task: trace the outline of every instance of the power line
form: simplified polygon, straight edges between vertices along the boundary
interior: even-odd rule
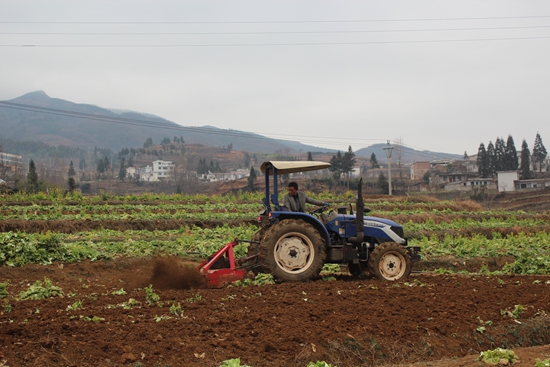
[[[69,35],[73,36],[90,35],[96,36],[109,35],[125,36],[142,35],[149,35],[153,36],[160,35],[270,35],[293,34],[343,34],[366,33],[388,33],[411,32],[429,32],[452,31],[472,31],[495,30],[508,30],[531,29],[537,29],[550,28],[550,25],[545,25],[541,26],[518,26],[496,27],[479,27],[457,28],[442,28],[420,29],[406,29],[384,30],[341,30],[319,31],[263,31],[241,32],[0,32],[1,35]]]
[[[355,45],[398,44],[433,43],[477,42],[500,41],[513,41],[549,39],[550,36],[535,36],[531,37],[515,37],[495,38],[463,39],[420,40],[396,41],[374,41],[352,42],[308,42],[286,43],[246,43],[224,44],[167,44],[163,45],[155,44],[144,44],[106,45],[98,44],[92,45],[74,44],[70,45],[36,44],[13,44],[11,45],[1,44],[0,47],[11,48],[21,47],[40,48],[169,48],[192,47],[249,47],[272,46],[302,46]]]
[[[383,22],[407,22],[430,21],[454,21],[477,20],[493,20],[516,19],[548,19],[550,16],[539,15],[533,16],[513,16],[491,17],[480,17],[436,18],[423,18],[401,19],[373,19],[351,20],[299,20],[277,21],[0,21],[0,24],[103,24],[110,24],[114,25],[121,24],[151,24],[155,25],[162,24],[298,24],[302,23],[306,24],[311,23],[360,23]]]

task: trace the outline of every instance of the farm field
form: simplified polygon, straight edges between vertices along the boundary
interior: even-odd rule
[[[472,201],[441,201],[424,197],[364,197],[372,215],[392,219],[404,226],[410,245],[422,247],[422,261],[415,264],[413,275],[405,281],[393,283],[351,276],[344,271],[327,267],[320,279],[312,282],[237,286],[209,289],[194,270],[198,262],[234,238],[250,239],[258,229],[254,220],[260,207],[261,194],[210,196],[153,195],[80,197],[51,194],[9,196],[0,200],[0,366],[217,366],[238,357],[242,366],[307,366],[309,362],[324,361],[338,367],[388,365],[480,366],[485,364],[474,359],[482,352],[500,347],[514,350],[521,358],[513,366],[534,366],[536,358],[543,360],[550,357],[550,317],[550,260],[549,213],[543,210],[487,209]],[[336,206],[349,205],[355,195],[351,192],[338,196],[324,192],[312,196]],[[538,208],[547,194],[534,193]],[[237,247],[237,256],[246,254],[246,242]]]

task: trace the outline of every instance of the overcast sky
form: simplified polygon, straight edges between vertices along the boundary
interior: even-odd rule
[[[0,100],[7,100],[41,89],[51,97],[108,108],[125,109],[154,114],[185,126],[211,126],[252,132],[327,148],[346,150],[349,145],[355,150],[377,143],[399,140],[416,149],[475,155],[480,144],[512,135],[518,150],[524,138],[532,149],[537,131],[550,148],[550,1],[440,1],[259,1],[135,1],[42,1],[0,0]]]

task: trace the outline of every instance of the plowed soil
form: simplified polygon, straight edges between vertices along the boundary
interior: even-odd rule
[[[45,266],[34,265],[18,268],[0,267],[0,282],[8,282],[8,297],[0,301],[3,310],[0,314],[0,366],[219,366],[225,359],[240,358],[242,364],[253,366],[306,366],[311,361],[325,361],[337,366],[408,365],[415,362],[419,366],[473,367],[485,364],[475,360],[481,351],[502,347],[514,350],[521,358],[514,366],[533,366],[536,358],[543,359],[550,357],[550,318],[546,313],[550,307],[550,277],[508,276],[413,275],[405,282],[392,283],[371,279],[360,279],[342,275],[331,281],[321,279],[306,283],[287,283],[263,286],[207,288],[192,264],[184,264],[172,259],[124,260]],[[19,294],[35,282],[47,278],[63,290],[63,297],[53,297],[42,300],[18,300]],[[144,287],[151,284],[160,301],[148,304]],[[183,313],[176,314],[169,311],[179,304]],[[523,312],[512,314],[517,305],[523,306]],[[78,301],[82,301],[82,308],[70,309]],[[123,289],[127,294],[112,294]]]

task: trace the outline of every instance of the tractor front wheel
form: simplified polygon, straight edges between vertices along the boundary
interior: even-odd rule
[[[370,274],[379,279],[393,281],[397,281],[408,277],[412,270],[412,262],[407,250],[399,244],[392,242],[386,242],[375,248],[370,255],[368,261],[368,270]]]
[[[291,219],[284,220],[272,226],[266,233],[260,246],[260,251],[263,268],[268,270],[275,278],[281,281],[307,281],[317,277],[322,269],[326,255],[325,242],[315,228],[310,224],[301,220],[296,220]]]

